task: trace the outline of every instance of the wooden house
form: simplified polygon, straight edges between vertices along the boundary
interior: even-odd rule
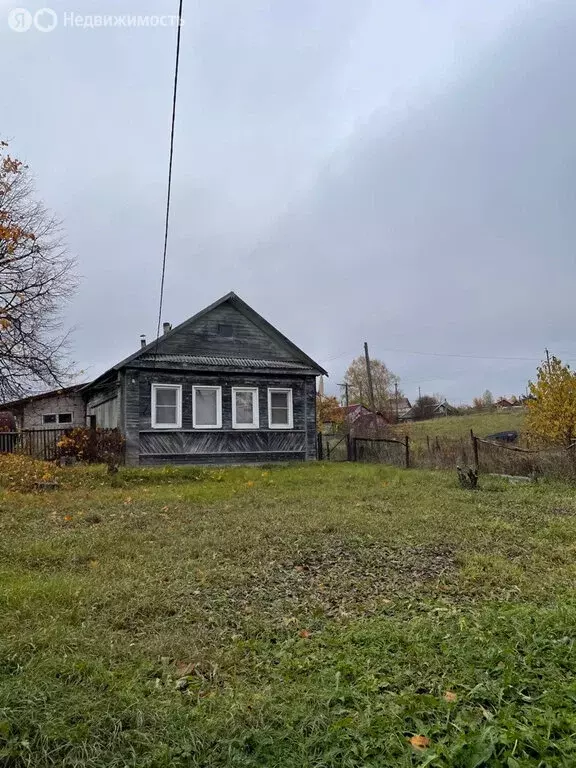
[[[316,377],[327,372],[235,294],[230,293],[173,329],[165,322],[163,335],[113,367],[84,388],[87,418],[97,426],[119,428],[126,438],[126,463],[130,465],[185,464],[227,464],[316,459]]]

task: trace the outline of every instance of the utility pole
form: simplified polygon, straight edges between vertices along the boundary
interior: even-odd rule
[[[349,405],[349,385],[346,381],[345,383],[341,383],[337,386],[344,387],[345,395],[345,406],[348,407]]]
[[[398,393],[398,385],[396,381],[395,384],[395,408],[396,422],[400,421],[399,420],[399,414]]]
[[[545,348],[546,357],[547,361],[547,366],[548,372],[550,375],[551,370],[550,365],[550,357],[548,348]]]
[[[375,407],[375,403],[373,385],[370,362],[368,347],[367,342],[364,342],[364,349],[368,384],[370,397],[371,407],[373,414],[373,419],[375,434],[376,437],[378,433],[378,421]]]

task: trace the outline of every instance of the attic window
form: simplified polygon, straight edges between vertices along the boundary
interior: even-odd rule
[[[229,338],[233,336],[233,328],[231,324],[218,324],[218,335],[220,336]]]

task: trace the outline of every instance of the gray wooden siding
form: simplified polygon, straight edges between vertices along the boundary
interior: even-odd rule
[[[157,354],[185,354],[242,357],[261,359],[294,360],[294,353],[279,339],[275,339],[261,329],[230,304],[224,304],[217,307],[189,327],[166,339],[160,339]],[[218,325],[231,325],[233,330],[233,337],[224,337],[218,334]]]
[[[118,377],[114,376],[111,380],[104,382],[97,388],[91,392],[86,402],[86,412],[87,416],[96,416],[96,423],[97,427],[106,428],[116,428],[120,426],[120,394]]]
[[[126,460],[128,464],[191,463],[222,463],[259,462],[316,459],[315,388],[315,378],[311,376],[227,375],[204,374],[130,369],[125,372],[122,389],[124,431],[126,439]],[[151,383],[182,384],[182,430],[157,430],[151,428]],[[192,429],[192,386],[197,384],[222,386],[222,429],[214,430]],[[232,430],[231,387],[259,387],[260,430]],[[268,387],[291,388],[293,393],[293,430],[271,430],[268,425]]]
[[[306,434],[302,431],[296,432],[285,430],[280,432],[266,431],[236,431],[230,432],[221,430],[205,431],[169,431],[155,430],[151,432],[140,432],[140,455],[187,454],[208,454],[213,455],[255,453],[304,453],[306,449]]]

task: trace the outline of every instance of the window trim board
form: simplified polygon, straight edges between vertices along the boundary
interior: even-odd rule
[[[182,429],[182,384],[169,384],[154,382],[151,386],[151,425],[153,429]],[[167,424],[156,421],[156,392],[161,389],[175,389],[177,392],[176,402],[177,416],[176,424]]]
[[[293,392],[292,388],[287,388],[269,387],[267,396],[268,402],[268,425],[270,429],[293,429],[293,425],[294,421],[293,416]],[[288,424],[275,424],[272,420],[272,415],[271,394],[280,392],[288,394]]]
[[[193,429],[203,430],[222,429],[222,386],[218,385],[210,385],[198,384],[192,386],[192,423]],[[196,390],[201,389],[216,390],[216,425],[208,425],[198,424],[196,420]]]
[[[232,409],[232,428],[236,430],[256,430],[260,428],[259,409],[259,391],[258,387],[231,387]],[[251,424],[238,424],[236,418],[236,394],[240,392],[250,392],[253,396],[253,419]]]

